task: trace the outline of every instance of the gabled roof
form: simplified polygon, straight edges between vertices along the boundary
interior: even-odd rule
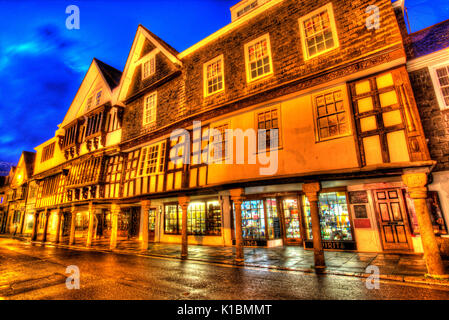
[[[61,128],[70,123],[77,118],[77,116],[80,111],[93,83],[94,83],[99,76],[106,85],[107,93],[108,97],[112,97],[112,93],[113,89],[119,85],[122,73],[118,70],[101,61],[96,58],[93,58],[92,62],[81,83],[64,118],[60,127]]]
[[[96,62],[99,68],[111,90],[112,90],[120,83],[120,79],[122,74],[122,72],[107,64],[101,61],[96,58],[92,59]]]
[[[25,166],[28,179],[29,178],[33,175],[34,170],[34,166],[36,154],[35,152],[24,151],[22,154],[24,158]]]
[[[140,24],[138,26],[142,28],[147,32],[162,46],[174,56],[177,57],[177,56],[179,53],[179,52],[167,43],[144,26]]]
[[[410,34],[411,44],[411,49],[410,58],[416,58],[436,52],[444,49],[449,48],[449,20],[446,20],[439,23],[429,27]]]
[[[131,77],[134,72],[136,64],[140,57],[140,52],[142,48],[143,43],[142,38],[147,39],[163,54],[176,66],[178,67],[182,66],[182,61],[178,57],[178,51],[172,47],[145,27],[139,24],[127,59],[121,80],[119,96],[119,100],[123,100],[128,90],[131,79]]]

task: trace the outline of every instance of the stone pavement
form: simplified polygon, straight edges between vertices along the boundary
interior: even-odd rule
[[[325,251],[326,267],[323,274],[330,274],[363,277],[371,276],[373,271],[367,270],[367,266],[376,266],[379,270],[381,279],[409,282],[432,283],[444,285],[449,285],[449,281],[425,278],[426,270],[426,265],[422,255],[418,254],[365,253],[351,252]],[[243,266],[306,272],[315,272],[313,251],[296,246],[287,246],[271,248],[244,248],[245,258]],[[117,240],[117,247],[114,252],[126,254],[137,254],[145,256],[153,256],[180,259],[181,251],[181,244],[149,243],[149,250],[140,250],[140,241],[123,239]],[[213,263],[235,265],[234,256],[235,247],[210,246],[188,245],[188,259],[198,261]],[[86,248],[84,239],[78,239],[75,245],[69,246],[63,243],[57,246],[75,249],[109,251],[109,239],[93,240],[92,248]],[[449,261],[444,261],[448,271],[449,269]]]

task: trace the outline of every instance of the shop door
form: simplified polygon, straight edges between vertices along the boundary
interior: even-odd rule
[[[298,201],[296,198],[284,198],[281,203],[283,215],[284,223],[284,241],[288,244],[301,244],[301,229],[300,214],[299,210]]]
[[[148,232],[149,241],[154,241],[155,236],[156,218],[156,209],[153,208],[149,210],[149,234]]]
[[[410,250],[411,248],[410,232],[404,204],[404,200],[400,189],[389,189],[385,190],[374,190],[379,225],[383,246],[385,250]]]
[[[130,210],[130,217],[129,215],[130,220],[128,232],[128,238],[133,237],[137,237],[139,233],[140,221],[140,207],[132,207]]]

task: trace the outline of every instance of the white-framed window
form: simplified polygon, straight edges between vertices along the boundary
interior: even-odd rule
[[[157,92],[154,92],[144,97],[144,104],[143,121],[143,125],[147,125],[154,124],[156,121],[157,101]]]
[[[151,55],[150,57],[143,61],[142,66],[142,79],[145,79],[154,74],[156,70],[156,66],[155,55]]]
[[[304,59],[307,60],[328,52],[339,47],[339,43],[337,33],[333,10],[332,3],[328,3],[328,4],[299,19],[302,46],[304,54]]]
[[[139,164],[138,172],[138,176],[145,176],[159,174],[165,172],[166,145],[166,141],[162,141],[142,148]]]
[[[204,96],[208,96],[219,92],[224,90],[224,63],[223,54],[204,64],[203,70],[204,88]]]
[[[247,79],[247,83],[267,76],[273,74],[272,58],[269,34],[266,34],[246,44],[244,48],[245,50],[245,56]]]
[[[430,72],[435,89],[438,102],[441,110],[448,109],[449,107],[449,63],[445,63],[447,64],[438,65],[430,68]]]

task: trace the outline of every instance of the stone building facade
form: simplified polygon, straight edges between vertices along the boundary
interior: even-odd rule
[[[242,246],[267,246],[300,245],[315,251],[316,267],[324,264],[323,249],[342,250],[406,252],[426,252],[439,257],[434,234],[425,233],[432,229],[427,210],[421,205],[425,194],[428,174],[437,163],[430,156],[406,66],[406,44],[396,15],[400,7],[387,0],[373,1],[382,17],[379,27],[369,23],[376,11],[367,10],[372,1],[323,0],[303,2],[292,0],[269,0],[249,5],[245,0],[231,8],[233,19],[231,23],[182,52],[177,51],[143,26],[138,27],[123,73],[95,60],[55,137],[38,147],[34,178],[39,186],[35,207],[38,212],[32,238],[46,240],[51,233],[53,241],[82,242],[90,246],[105,240],[113,250],[122,241],[136,239],[145,250],[150,241],[182,244],[182,257],[188,255],[188,244],[236,246],[236,260],[243,259]],[[54,158],[41,161],[46,149],[54,144]],[[116,119],[119,124],[113,128],[110,119]],[[442,274],[438,262],[434,274]]]

